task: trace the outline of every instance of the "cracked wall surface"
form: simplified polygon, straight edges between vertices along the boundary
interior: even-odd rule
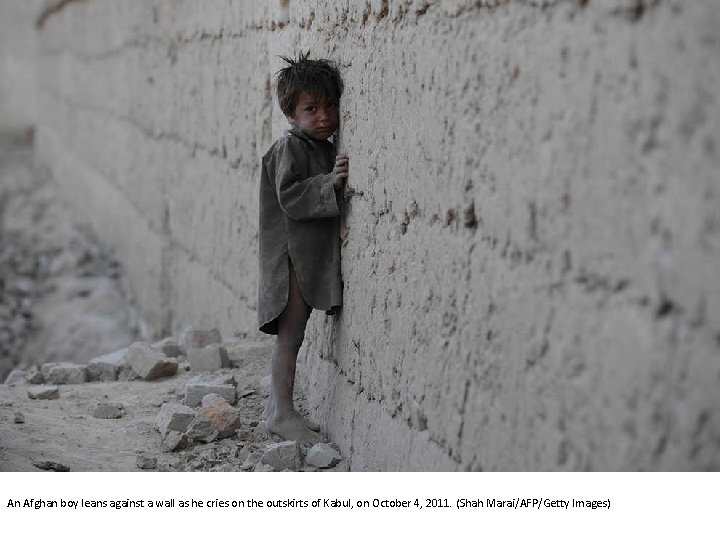
[[[320,421],[358,470],[670,470],[720,469],[720,3],[713,0],[548,0],[200,1],[86,0],[66,3],[41,21],[38,158],[49,167],[79,211],[122,256],[143,312],[157,333],[173,332],[192,322],[216,323],[225,334],[254,330],[257,242],[257,190],[259,157],[287,126],[272,96],[272,75],[281,65],[277,56],[304,50],[336,60],[345,80],[339,147],[351,157],[350,184],[358,192],[347,204],[342,232],[345,308],[336,319],[314,312],[301,355],[300,376]]]

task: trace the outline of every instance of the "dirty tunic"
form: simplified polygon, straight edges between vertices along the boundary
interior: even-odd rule
[[[313,308],[329,311],[342,305],[342,287],[340,275],[339,197],[333,188],[335,151],[332,142],[312,139],[298,128],[292,127],[287,134],[274,143],[262,159],[259,199],[259,255],[258,322],[260,331],[270,334],[278,334],[278,317],[287,305],[289,285],[289,260],[293,264],[303,298]]]

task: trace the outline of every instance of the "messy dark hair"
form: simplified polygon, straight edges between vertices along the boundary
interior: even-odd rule
[[[294,113],[299,94],[304,91],[316,96],[323,96],[326,101],[339,100],[343,92],[344,86],[338,69],[327,60],[323,59],[313,60],[308,59],[310,52],[308,51],[304,54],[300,52],[296,60],[287,57],[279,56],[289,65],[277,71],[277,95],[281,110],[286,116],[290,116]]]

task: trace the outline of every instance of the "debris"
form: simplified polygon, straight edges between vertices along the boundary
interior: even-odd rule
[[[301,449],[297,442],[293,441],[282,441],[284,442],[275,443],[268,445],[259,463],[268,465],[277,470],[282,470],[286,469],[293,470],[297,470],[301,465]]]
[[[245,471],[252,470],[255,466],[260,460],[263,456],[265,452],[259,448],[258,450],[252,451],[246,458],[241,465],[240,468]]]
[[[272,344],[266,343],[252,343],[238,342],[240,343],[225,344],[229,362],[232,367],[240,367],[246,363],[252,362],[257,360],[264,361],[269,359],[272,352]]]
[[[28,388],[28,397],[31,399],[47,400],[59,398],[59,391],[57,386],[40,385]]]
[[[209,345],[223,342],[219,331],[217,328],[205,329],[200,329],[190,326],[183,331],[179,339],[179,343],[181,350],[187,353],[190,349],[203,348]]]
[[[227,401],[217,394],[211,394],[203,397],[202,403],[203,407],[197,412],[196,418],[200,416],[208,419],[213,427],[217,432],[214,438],[220,439],[229,437],[234,435],[236,430],[240,427],[240,418],[237,410],[227,403]]]
[[[41,369],[44,378],[47,383],[56,385],[61,384],[79,384],[87,382],[87,373],[85,365],[64,362],[62,363],[52,363],[43,365]]]
[[[112,381],[117,380],[120,369],[124,366],[127,370],[127,363],[126,358],[129,348],[125,348],[93,359],[87,365],[88,380],[93,381]]]
[[[236,384],[232,378],[232,383],[226,382],[228,378],[205,379],[201,377],[197,377],[190,380],[185,387],[185,393],[184,404],[193,407],[200,404],[203,396],[214,393],[223,397],[229,404],[236,404]]]
[[[189,440],[196,441],[200,441],[208,443],[214,441],[219,435],[218,431],[214,426],[210,418],[202,414],[197,414],[193,419],[188,427],[186,434]]]
[[[168,430],[164,436],[161,445],[163,450],[167,452],[171,452],[182,449],[187,447],[188,443],[188,439],[185,433],[178,431],[172,430]]]
[[[17,411],[16,413],[15,411],[13,422],[16,424],[21,424],[25,423],[25,418],[23,414],[21,412]]]
[[[174,431],[185,432],[195,415],[194,411],[189,407],[175,402],[169,402],[162,405],[156,417],[155,424],[156,429],[164,436],[170,431]]]
[[[6,378],[4,382],[7,385],[15,383],[21,383],[26,381],[27,374],[24,370],[18,369],[13,369]]]
[[[136,466],[140,469],[155,469],[157,466],[157,457],[149,456],[143,453],[139,453],[137,457],[136,462]]]
[[[117,403],[98,403],[93,413],[94,418],[107,419],[116,419],[121,418],[124,414],[124,405]]]
[[[198,372],[205,371],[216,371],[221,369],[230,367],[230,363],[228,357],[226,349],[220,345],[210,345],[203,348],[196,348],[188,349],[187,354],[187,359],[192,371]]]
[[[306,460],[306,464],[312,466],[322,469],[332,467],[341,461],[341,456],[338,451],[328,444],[326,443],[316,443],[307,453]]]
[[[183,354],[182,350],[178,342],[173,338],[169,337],[157,342],[152,344],[152,348],[163,353],[166,356],[172,358],[176,358]]]
[[[39,370],[35,369],[28,374],[26,381],[30,384],[34,384],[35,385],[40,384],[44,384],[45,380],[42,374]]]
[[[160,352],[153,349],[147,343],[137,342],[131,345],[128,350],[127,361],[132,370],[143,379],[147,381],[169,376],[176,375],[178,364],[176,360],[170,359]]]
[[[43,470],[57,472],[69,472],[71,469],[67,466],[57,462],[49,461],[33,461],[32,464],[37,468]]]

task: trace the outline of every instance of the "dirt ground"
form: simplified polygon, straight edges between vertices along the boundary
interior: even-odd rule
[[[54,186],[32,163],[32,146],[22,138],[0,137],[0,382],[15,368],[31,369],[47,362],[86,363],[93,358],[125,347],[136,340],[147,340],[145,325],[134,309],[120,262],[115,260],[112,251],[96,242],[90,232],[73,222],[70,212],[58,199]],[[265,445],[278,441],[264,431],[260,416],[266,396],[272,340],[249,342],[227,337],[223,344],[235,351],[233,368],[227,371],[237,380],[238,400],[236,407],[242,425],[234,437],[173,452],[162,452],[160,433],[153,427],[158,410],[164,402],[182,400],[186,381],[197,374],[182,369],[174,376],[150,382],[139,380],[60,385],[58,400],[30,400],[27,383],[0,384],[0,471],[40,471],[44,462],[56,463],[75,471],[138,471],[138,454],[157,458],[157,471],[229,471],[252,470]],[[119,419],[94,418],[93,411],[99,403],[121,403],[125,414]],[[296,396],[300,411],[305,413],[303,396]],[[344,460],[332,470],[348,470]],[[184,357],[179,358],[181,369],[185,366]]]

